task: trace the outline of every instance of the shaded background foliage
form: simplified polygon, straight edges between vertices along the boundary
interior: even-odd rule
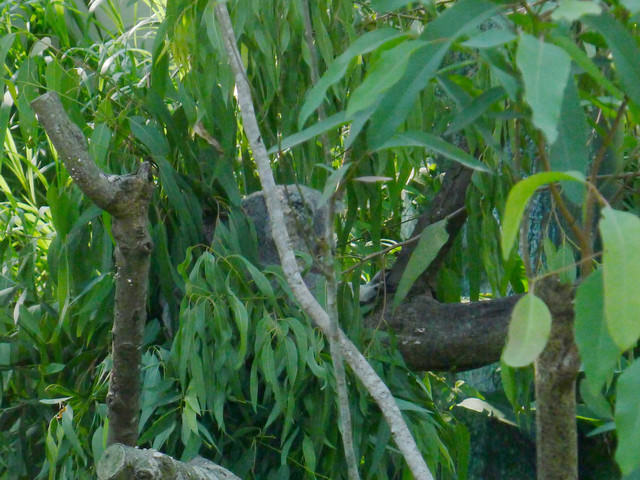
[[[153,241],[148,324],[146,332],[140,443],[184,459],[200,453],[220,462],[241,476],[257,478],[339,478],[345,469],[337,430],[332,373],[325,342],[296,307],[279,269],[258,264],[256,239],[240,208],[242,197],[261,189],[237,113],[231,77],[210,2],[90,2],[33,1],[1,3],[0,52],[4,98],[0,111],[0,137],[5,142],[0,164],[0,364],[2,396],[0,406],[0,475],[4,478],[89,478],[105,443],[105,408],[113,295],[113,246],[109,217],[83,197],[55,156],[28,103],[45,90],[58,91],[69,114],[89,138],[89,148],[99,166],[115,174],[133,171],[141,159],[156,163],[157,186],[150,214]],[[265,142],[275,150],[274,169],[278,183],[306,185],[323,191],[338,168],[349,163],[337,229],[339,270],[354,269],[342,277],[339,306],[343,325],[393,391],[431,467],[443,478],[467,478],[470,433],[451,408],[468,397],[483,397],[530,433],[530,372],[501,367],[504,388],[483,395],[454,375],[418,374],[407,369],[398,353],[379,342],[388,334],[361,328],[363,310],[355,299],[360,285],[394,260],[386,255],[360,265],[361,259],[410,236],[410,224],[435,195],[451,160],[420,147],[377,149],[391,134],[376,104],[357,113],[350,125],[335,120],[370,72],[389,68],[390,51],[418,38],[432,21],[432,36],[440,33],[437,21],[452,5],[434,2],[405,6],[409,2],[352,2],[333,0],[308,1],[310,25],[305,26],[304,0],[243,0],[230,6]],[[389,122],[407,131],[429,132],[472,154],[495,173],[475,172],[467,196],[468,219],[439,273],[437,299],[449,302],[523,292],[527,288],[524,267],[516,251],[504,262],[499,244],[501,214],[511,184],[538,169],[534,130],[522,101],[511,25],[531,32],[550,27],[530,11],[494,17],[489,3],[477,2],[479,16],[469,34],[442,51],[444,61],[404,113]],[[351,381],[351,400],[356,444],[365,478],[407,478],[408,473],[389,440],[389,431],[364,391]],[[362,35],[386,27],[397,28],[397,38],[346,59],[345,71],[327,90],[323,110],[302,121],[299,114],[314,84],[314,67],[321,74]],[[586,106],[586,124],[602,136],[616,114],[616,100],[588,75],[576,75],[578,95]],[[627,128],[607,151],[607,173],[637,170],[637,110],[631,109]],[[580,414],[592,425],[611,431],[611,390],[607,397],[586,398]],[[547,217],[531,224],[532,265],[547,259],[539,243],[554,223]],[[594,47],[594,61],[608,75],[612,69],[603,36],[591,30],[580,38]],[[637,210],[637,191],[629,181],[617,197],[628,209]],[[306,127],[315,139],[286,148],[291,135]],[[396,102],[406,86],[393,87],[382,102]],[[334,118],[333,128],[312,128],[327,118]],[[313,31],[315,48],[305,40],[305,31]],[[624,20],[623,8],[612,2],[611,8]],[[574,35],[567,26],[557,23],[562,34]]]

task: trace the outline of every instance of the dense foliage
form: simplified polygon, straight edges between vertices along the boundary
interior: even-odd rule
[[[393,261],[393,254],[369,256],[408,238],[413,221],[440,188],[443,172],[455,161],[476,170],[467,194],[467,221],[439,273],[437,298],[448,303],[524,292],[539,278],[551,272],[578,286],[576,336],[585,372],[580,385],[580,417],[598,435],[618,435],[617,461],[625,475],[640,467],[633,447],[639,442],[637,394],[640,372],[632,354],[640,333],[636,288],[640,281],[638,177],[640,74],[637,24],[640,4],[635,0],[514,2],[475,0],[448,1],[243,0],[229,3],[265,143],[271,147],[278,183],[299,183],[325,192],[340,191],[344,208],[337,218],[340,323],[390,386],[432,470],[442,478],[466,478],[470,435],[449,409],[476,391],[451,377],[409,372],[387,333],[362,328],[367,309],[356,301],[359,286]],[[259,265],[255,234],[239,208],[243,196],[261,189],[236,107],[233,84],[211,2],[91,2],[34,0],[0,3],[0,59],[4,97],[0,111],[0,330],[0,478],[89,478],[106,442],[105,407],[113,301],[113,245],[109,217],[82,196],[52,149],[28,103],[46,90],[58,91],[69,114],[83,130],[98,166],[114,173],[132,172],[143,158],[156,164],[157,186],[151,210],[153,254],[145,349],[140,443],[182,459],[204,454],[246,478],[340,478],[345,469],[337,425],[333,375],[325,341],[298,309],[278,267]],[[527,426],[530,372],[513,368],[530,364],[547,341],[550,320],[537,297],[526,295],[517,309],[502,368],[504,395]],[[356,381],[349,382],[355,441],[364,478],[409,478],[379,412]],[[549,195],[551,182],[560,182],[560,196]]]

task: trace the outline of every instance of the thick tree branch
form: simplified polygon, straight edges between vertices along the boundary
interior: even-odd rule
[[[32,101],[33,108],[73,179],[84,193],[94,202],[113,216],[112,232],[116,242],[115,256],[117,266],[112,350],[113,364],[107,401],[109,424],[108,443],[121,443],[135,446],[138,436],[141,349],[146,315],[149,263],[152,242],[148,232],[148,207],[154,187],[149,163],[142,163],[134,175],[105,175],[90,157],[86,139],[78,127],[68,117],[56,93],[49,92]]]
[[[286,228],[268,155],[261,136],[254,109],[250,88],[236,43],[232,25],[225,3],[215,5],[216,16],[221,25],[222,35],[230,62],[235,75],[238,100],[243,120],[243,126],[254,155],[262,185],[271,222],[273,235],[280,257],[285,276],[300,306],[326,334],[330,334],[330,323],[328,315],[312,295],[302,280]],[[397,445],[415,478],[432,480],[433,478],[388,388],[345,335],[339,330],[340,341],[344,357],[378,404],[390,427],[392,435]]]

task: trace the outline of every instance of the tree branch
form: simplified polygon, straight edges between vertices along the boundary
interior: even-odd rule
[[[243,120],[243,126],[251,147],[258,169],[272,226],[273,235],[280,257],[285,276],[299,304],[325,334],[330,333],[330,323],[328,315],[312,295],[302,280],[295,257],[290,245],[289,235],[286,229],[281,206],[276,191],[276,186],[267,152],[262,140],[255,113],[249,85],[236,44],[232,25],[225,3],[220,3],[215,6],[216,15],[220,23],[225,47],[235,76],[238,100]],[[340,341],[344,357],[378,404],[389,425],[394,439],[415,478],[419,480],[432,480],[433,478],[388,388],[342,331],[339,331]]]

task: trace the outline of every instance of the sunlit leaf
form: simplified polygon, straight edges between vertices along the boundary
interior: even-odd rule
[[[394,298],[393,303],[394,308],[400,305],[417,279],[428,267],[435,258],[443,245],[445,244],[449,237],[446,228],[447,221],[444,219],[426,227],[421,234],[418,244],[412,254],[399,282]]]
[[[579,172],[540,172],[518,182],[510,191],[506,203],[502,226],[502,240],[501,244],[503,257],[505,260],[509,258],[511,249],[517,236],[522,216],[525,210],[528,201],[535,191],[541,186],[563,180],[584,182],[584,178]]]
[[[602,270],[600,269],[588,276],[577,288],[575,300],[575,337],[586,376],[587,383],[591,392],[599,392],[606,381],[611,375],[620,355],[620,351],[610,336],[604,314]]]
[[[517,302],[512,313],[508,333],[507,341],[502,356],[503,361],[512,367],[523,367],[533,362],[543,350],[547,342],[551,328],[551,315],[545,303],[540,299],[531,293],[528,293]]]
[[[618,211],[606,206],[602,211],[602,216],[599,227],[603,243],[603,258],[602,263],[604,291],[604,310],[609,332],[613,340],[622,351],[634,346],[640,335],[640,295],[638,295],[638,285],[640,285],[640,249],[638,249],[638,239],[640,239],[640,218],[631,213]]]
[[[626,369],[620,376],[617,383],[615,410],[615,419],[618,443],[615,455],[616,460],[624,475],[629,474],[640,466],[640,455],[638,455],[638,447],[640,443],[640,403],[637,398],[640,390],[640,361],[636,360],[633,364]]]
[[[554,143],[558,135],[558,124],[560,117],[563,95],[569,77],[570,67],[570,57],[560,48],[524,33],[521,33],[516,57],[516,61],[523,77],[525,89],[525,99],[533,111],[533,122],[536,127],[543,131],[549,143]]]
[[[340,112],[314,124],[309,127],[304,129],[281,140],[278,144],[273,146],[268,150],[268,154],[272,154],[279,151],[283,151],[305,142],[334,128],[348,122],[345,112]]]

